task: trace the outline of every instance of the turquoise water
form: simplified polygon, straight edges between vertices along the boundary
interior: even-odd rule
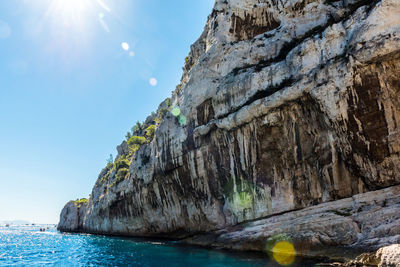
[[[266,257],[256,254],[240,254],[232,252],[220,251],[180,245],[175,242],[167,241],[158,242],[134,239],[77,234],[64,234],[57,232],[53,226],[45,232],[40,232],[39,228],[44,226],[16,226],[6,227],[0,226],[0,266],[42,266],[46,265],[67,266],[163,266],[238,266],[277,266]]]

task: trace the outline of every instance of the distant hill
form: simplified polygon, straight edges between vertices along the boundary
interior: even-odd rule
[[[0,224],[6,224],[15,225],[19,225],[32,224],[28,221],[20,220],[8,220],[6,221],[0,221]]]

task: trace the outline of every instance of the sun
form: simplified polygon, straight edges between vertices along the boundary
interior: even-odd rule
[[[43,2],[35,1],[36,5],[40,5],[40,9],[45,11],[36,28],[38,33],[42,33],[45,40],[43,48],[46,52],[52,55],[57,54],[59,61],[66,65],[70,62],[77,62],[77,60],[89,52],[93,44],[94,37],[96,33],[96,27],[99,22],[98,12],[104,10],[99,4],[98,0],[43,0]]]
[[[49,19],[50,18],[52,24],[57,27],[70,28],[80,29],[81,30],[86,27],[89,22],[99,19],[101,24],[105,24],[104,19],[105,13],[112,13],[110,8],[105,1],[101,0],[47,0],[47,5],[46,18]]]
[[[67,27],[83,27],[87,21],[89,14],[93,9],[93,4],[94,0],[52,0],[47,11],[47,16],[51,18],[54,22],[60,26]]]
[[[42,49],[53,56],[57,53],[58,60],[64,62],[66,66],[68,62],[76,62],[85,55],[88,55],[93,48],[100,34],[104,33],[103,30],[108,34],[110,33],[109,21],[116,17],[109,4],[113,4],[113,0],[39,0],[37,1],[27,1],[33,11],[37,11],[38,16],[37,23],[32,24],[30,28],[32,36],[42,36],[38,38],[42,43]]]
[[[79,10],[84,9],[88,2],[91,2],[88,0],[53,0],[53,3],[66,10],[66,11],[75,10]]]

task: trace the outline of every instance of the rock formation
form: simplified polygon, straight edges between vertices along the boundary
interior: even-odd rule
[[[149,236],[178,238],[190,243],[246,250],[264,250],[267,240],[277,234],[289,236],[300,255],[324,255],[328,249],[342,247],[374,251],[382,246],[400,242],[400,187],[400,140],[400,0],[217,0],[202,35],[192,46],[184,67],[183,78],[172,96],[161,104],[156,114],[149,117],[142,128],[136,129],[136,136],[150,136],[146,127],[154,124],[155,134],[145,142],[138,139],[125,141],[119,146],[117,159],[100,173],[88,203],[79,207],[69,202],[61,213],[60,230],[131,236]]]
[[[377,266],[381,267],[385,266],[391,266],[395,267],[399,266],[400,260],[400,245],[397,244],[392,245],[380,248],[376,253],[364,253],[357,257],[356,259],[345,264],[345,266]]]

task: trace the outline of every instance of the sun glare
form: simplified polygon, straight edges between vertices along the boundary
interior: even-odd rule
[[[65,27],[75,27],[73,26],[83,27],[86,22],[89,12],[93,7],[93,0],[52,0],[46,15],[52,17],[57,23]]]
[[[126,42],[122,42],[121,45],[122,49],[126,51],[128,51],[130,48],[129,44]]]

